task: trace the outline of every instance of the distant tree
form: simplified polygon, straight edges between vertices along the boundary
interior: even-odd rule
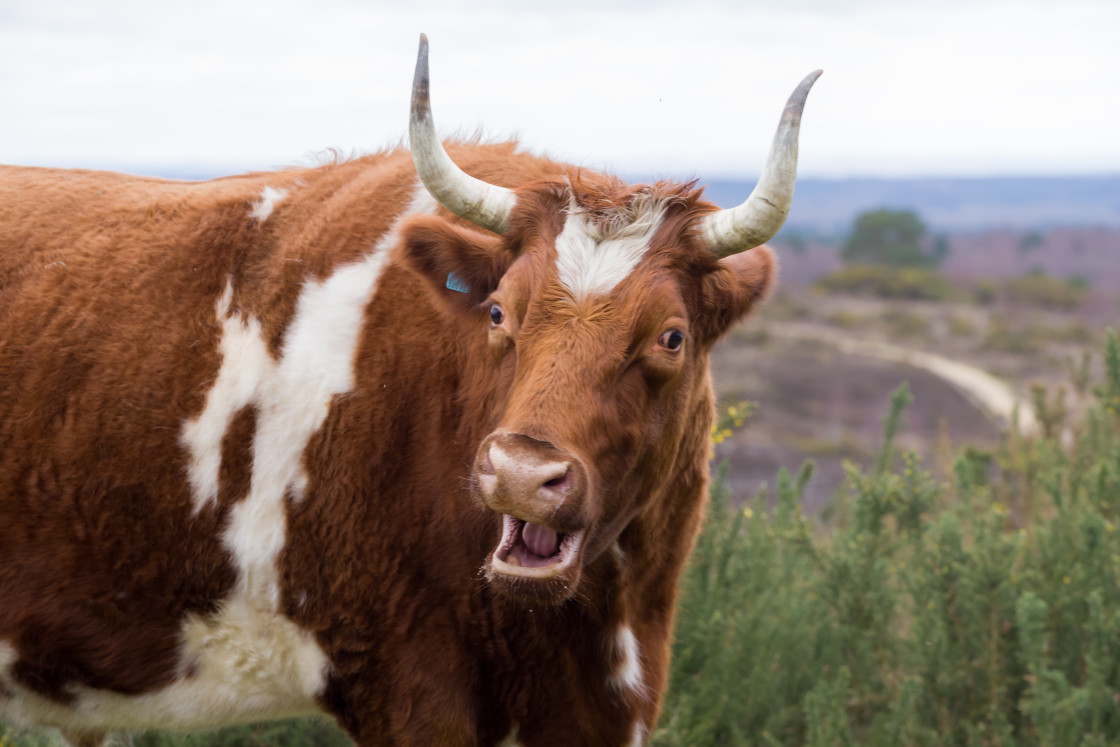
[[[1041,247],[1044,242],[1042,235],[1037,231],[1031,231],[1020,238],[1018,250],[1020,254],[1027,254]]]
[[[852,264],[874,264],[898,267],[934,267],[941,257],[923,249],[923,241],[926,236],[926,226],[914,212],[907,211],[877,210],[863,213],[858,217],[852,233],[843,247],[842,256],[845,261]]]
[[[934,241],[932,253],[933,263],[936,265],[940,265],[948,255],[950,250],[950,246],[948,237],[944,235],[938,235]]]

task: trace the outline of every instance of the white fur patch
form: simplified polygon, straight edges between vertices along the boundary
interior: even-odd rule
[[[608,678],[608,685],[616,690],[627,689],[633,691],[643,691],[643,679],[638,641],[629,625],[624,625],[616,632],[615,645],[620,656],[620,660],[618,665]]]
[[[620,570],[624,569],[626,565],[627,559],[625,552],[622,549],[618,541],[615,541],[611,547],[612,554]]]
[[[522,747],[522,744],[518,740],[518,735],[519,729],[517,724],[514,724],[509,734],[501,742],[496,745],[496,747]]]
[[[631,740],[629,743],[628,747],[642,747],[646,734],[646,726],[640,718],[635,724]]]
[[[366,308],[376,291],[377,283],[399,235],[404,217],[434,205],[424,189],[365,258],[339,268],[324,280],[309,280],[298,298],[294,319],[285,333],[278,362],[270,359],[258,322],[235,315],[222,318],[232,292],[229,287],[217,305],[223,326],[223,365],[200,419],[184,426],[184,439],[192,455],[189,473],[195,493],[196,511],[216,498],[221,440],[230,421],[239,408],[252,404],[258,407],[249,496],[234,505],[223,539],[239,571],[236,598],[245,599],[258,608],[276,611],[279,600],[279,582],[276,563],[286,541],[286,496],[301,500],[308,481],[302,461],[303,451],[328,414],[332,398],[353,388],[353,361]]]
[[[338,269],[324,281],[309,281],[298,299],[295,316],[285,336],[279,361],[274,366],[261,366],[252,371],[264,377],[252,386],[258,410],[249,496],[233,507],[231,519],[223,537],[240,571],[238,592],[275,608],[279,592],[275,564],[286,540],[285,495],[301,498],[307,480],[301,458],[306,445],[325,420],[332,398],[353,389],[353,358],[365,308],[370,301],[389,253],[377,250],[359,262]]]
[[[185,422],[179,441],[191,456],[188,473],[195,513],[217,502],[222,440],[234,415],[244,407],[259,401],[262,382],[275,376],[276,366],[267,349],[258,320],[244,317],[239,313],[230,314],[233,291],[232,281],[228,281],[224,292],[216,304],[216,314],[222,329],[219,351],[223,360],[218,376],[208,393],[204,410],[197,418]]]
[[[257,202],[253,203],[250,217],[262,224],[272,213],[276,205],[288,195],[288,190],[274,188],[270,186],[266,186],[262,191],[261,195]]]
[[[632,219],[619,225],[617,220],[604,225],[592,221],[584,214],[574,209],[569,212],[563,229],[556,241],[557,258],[556,263],[559,279],[575,298],[607,294],[626,278],[649,250],[650,242],[664,215],[664,208],[655,201],[635,199],[641,207]]]
[[[133,731],[157,727],[167,729],[190,730],[268,719],[308,715],[318,711],[314,696],[323,689],[327,659],[309,634],[280,616],[254,608],[243,600],[234,600],[224,606],[212,619],[190,618],[183,628],[184,657],[179,666],[179,678],[165,688],[135,697],[84,687],[72,687],[69,692],[75,697],[68,706],[17,686],[8,687],[16,696],[8,702],[0,696],[0,716],[22,726],[50,725],[75,732]]]
[[[5,688],[10,686],[10,674],[11,668],[19,658],[16,649],[10,644],[0,640],[0,691]]]
[[[218,501],[222,441],[236,412],[249,405],[257,407],[249,494],[232,506],[222,540],[239,575],[231,595],[212,616],[184,620],[177,680],[162,689],[134,697],[76,686],[69,705],[49,700],[15,684],[8,674],[18,655],[13,646],[0,641],[0,692],[9,691],[15,697],[0,696],[0,718],[23,725],[52,725],[74,733],[158,728],[195,729],[317,712],[316,698],[325,685],[329,662],[313,637],[279,612],[280,581],[277,560],[287,540],[286,501],[301,499],[308,481],[301,458],[308,442],[326,419],[333,397],[353,389],[354,358],[365,313],[406,216],[435,210],[434,202],[423,188],[370,253],[357,262],[337,268],[329,277],[304,284],[277,360],[269,354],[259,321],[235,309],[232,279],[214,306],[223,335],[220,342],[221,366],[198,417],[184,423],[180,441],[189,458],[187,473],[195,512],[206,510]]]

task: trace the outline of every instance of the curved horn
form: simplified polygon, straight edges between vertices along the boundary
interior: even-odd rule
[[[701,221],[701,238],[712,252],[721,257],[751,249],[767,241],[780,229],[788,214],[792,200],[797,167],[799,126],[803,110],[810,88],[823,71],[817,70],[805,77],[790,97],[783,112],[762,176],[747,200],[739,206],[707,215]]]
[[[516,201],[513,191],[484,182],[465,173],[454,164],[444,150],[437,136],[430,108],[429,94],[428,41],[426,35],[421,34],[413,87],[409,133],[413,161],[421,180],[431,195],[448,210],[481,227],[499,234],[505,233],[509,227],[509,217]]]

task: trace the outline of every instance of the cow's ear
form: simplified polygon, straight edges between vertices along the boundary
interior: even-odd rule
[[[720,259],[717,264],[717,268],[707,274],[704,280],[704,308],[701,315],[700,334],[703,339],[713,341],[728,331],[733,324],[745,316],[759,303],[764,300],[777,281],[778,265],[776,257],[767,247],[763,246]]]
[[[502,239],[492,234],[456,226],[437,216],[421,216],[410,220],[402,229],[403,253],[409,264],[432,284],[434,293],[445,302],[457,308],[473,308],[479,306],[496,288],[512,260],[512,255],[505,247]]]

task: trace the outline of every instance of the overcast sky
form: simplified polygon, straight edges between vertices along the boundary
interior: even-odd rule
[[[418,34],[430,37],[433,111],[441,131],[518,137],[533,151],[634,176],[752,177],[758,173],[785,99],[806,72],[825,69],[807,104],[802,130],[801,173],[807,177],[1120,173],[1120,3],[1115,0],[919,0],[786,0],[782,2],[573,0],[563,3],[346,0],[194,0],[189,3],[138,1],[0,0],[0,163],[112,168],[153,173],[223,173],[304,163],[328,147],[359,153],[394,144],[404,136]]]

